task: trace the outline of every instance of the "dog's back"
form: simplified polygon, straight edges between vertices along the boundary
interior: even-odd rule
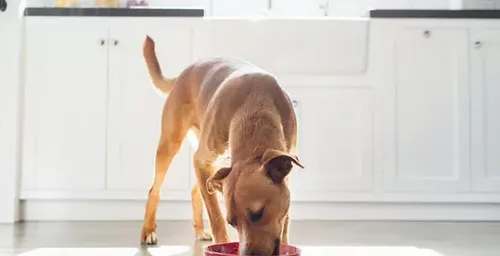
[[[262,69],[248,62],[237,59],[221,58],[215,58],[200,60],[187,67],[178,77],[171,79],[163,77],[154,49],[154,42],[148,36],[144,46],[144,56],[152,79],[157,88],[165,94],[173,90],[177,94],[181,94],[185,104],[194,104],[196,112],[192,121],[193,128],[200,130],[203,122],[208,126],[218,126],[213,128],[218,131],[220,139],[228,141],[228,132],[235,113],[247,115],[251,113],[262,112],[266,110],[275,109],[283,126],[283,132],[288,144],[293,144],[295,131],[295,118],[290,98],[280,86],[274,76]]]

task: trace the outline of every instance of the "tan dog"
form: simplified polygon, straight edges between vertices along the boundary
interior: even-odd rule
[[[287,183],[287,177],[292,168],[292,162],[302,167],[297,157],[292,154],[296,145],[297,131],[296,116],[289,96],[279,85],[275,77],[257,67],[245,62],[236,60],[214,59],[196,62],[188,67],[176,78],[168,79],[163,77],[155,52],[153,39],[146,37],[143,52],[152,81],[159,90],[169,94],[163,109],[161,134],[156,155],[156,170],[154,182],[149,192],[141,240],[143,244],[157,244],[155,218],[161,187],[170,164],[180,147],[189,129],[194,131],[200,142],[193,160],[197,178],[197,184],[192,191],[194,231],[198,239],[211,239],[210,234],[204,231],[202,215],[202,199],[206,206],[212,232],[216,243],[229,242],[226,227],[227,222],[238,231],[241,246],[239,252],[249,255],[274,255],[278,253],[280,243],[288,243],[288,236],[290,193]],[[213,162],[227,151],[231,156],[231,166],[216,171]],[[226,219],[222,217],[215,190],[223,193],[227,210]]]

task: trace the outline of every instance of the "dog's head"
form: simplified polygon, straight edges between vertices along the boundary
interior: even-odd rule
[[[210,193],[216,190],[223,193],[227,211],[226,216],[227,222],[237,230],[240,243],[240,253],[247,255],[278,255],[284,223],[290,204],[290,192],[286,182],[287,177],[292,169],[293,163],[303,168],[297,157],[284,152],[270,149],[265,152],[262,157],[244,162],[236,162],[232,167],[219,169],[207,182],[207,187]]]

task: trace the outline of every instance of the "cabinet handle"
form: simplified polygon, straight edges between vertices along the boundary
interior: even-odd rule
[[[474,43],[474,48],[478,49],[482,47],[482,42],[481,41],[477,41],[475,42]]]
[[[119,42],[117,41],[119,40],[114,39],[113,42],[114,46],[117,46]]]
[[[298,106],[298,101],[296,100],[292,100],[292,104],[294,108]]]
[[[105,43],[105,40],[104,39],[100,39],[99,42],[102,47]]]
[[[1,12],[5,12],[7,8],[7,1],[5,0],[0,0],[0,10]]]
[[[423,35],[425,38],[429,38],[431,36],[431,32],[429,30],[425,30],[423,33]]]

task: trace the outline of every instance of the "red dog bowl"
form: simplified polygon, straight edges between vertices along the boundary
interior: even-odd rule
[[[233,256],[238,255],[239,246],[239,242],[233,242],[229,243],[217,244],[206,246],[204,249],[204,256]],[[290,245],[281,245],[280,250],[280,256],[300,256],[302,251],[298,248]]]

